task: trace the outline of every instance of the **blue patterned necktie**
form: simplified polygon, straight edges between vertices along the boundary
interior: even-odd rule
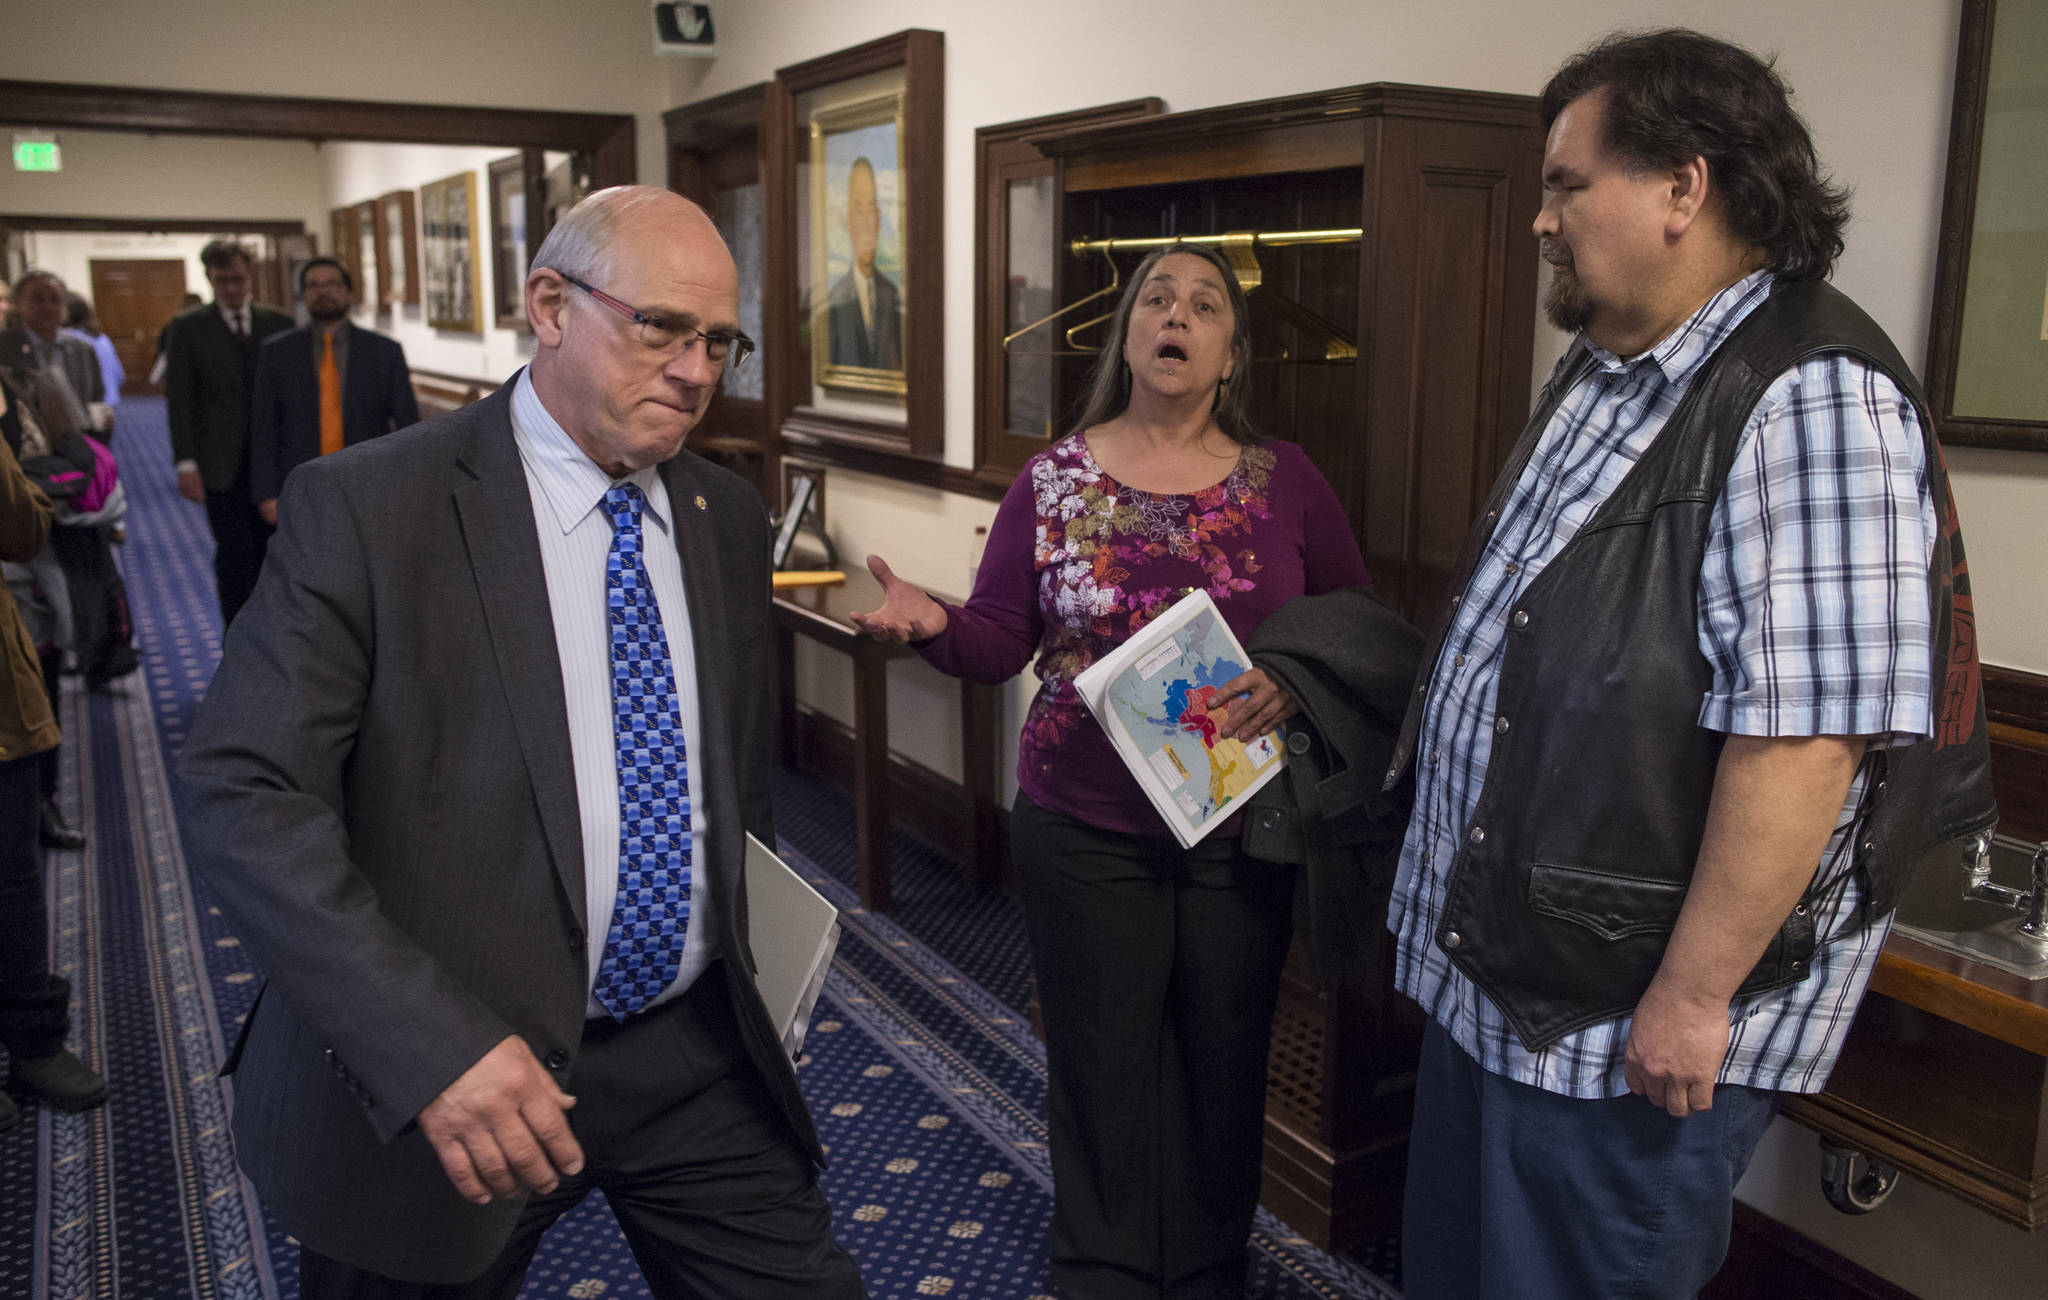
[[[622,483],[606,492],[605,507],[616,529],[607,560],[607,593],[621,820],[618,893],[593,994],[617,1021],[637,1012],[675,981],[687,928],[692,892],[689,788],[685,747],[669,647],[643,558],[642,495],[637,486]]]

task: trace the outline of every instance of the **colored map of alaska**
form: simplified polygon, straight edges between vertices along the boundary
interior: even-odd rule
[[[1184,729],[1201,737],[1207,747],[1214,748],[1215,726],[1205,712],[1223,684],[1238,676],[1244,671],[1240,666],[1225,662],[1218,663],[1193,666],[1194,682],[1182,677],[1174,680],[1165,689],[1165,715]]]

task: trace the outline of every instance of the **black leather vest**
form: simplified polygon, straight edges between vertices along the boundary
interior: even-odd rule
[[[1881,329],[1848,298],[1822,281],[1781,283],[1704,364],[1644,457],[1525,590],[1509,615],[1491,757],[1474,816],[1461,841],[1434,943],[1495,1003],[1529,1050],[1633,1009],[1659,966],[1694,871],[1723,737],[1696,724],[1712,671],[1697,645],[1697,594],[1711,514],[1726,482],[1741,431],[1771,382],[1809,358],[1844,353],[1889,376],[1918,408],[1939,529],[1930,566],[1937,736],[1925,742],[1873,753],[1853,856],[1865,923],[1893,909],[1913,868],[1940,844],[1987,829],[1996,821],[1965,555],[1940,451],[1917,382]],[[1552,379],[1462,552],[1449,589],[1462,594],[1510,493],[1559,403],[1592,363],[1582,341]],[[1804,980],[1815,947],[1814,900],[1833,881],[1815,880],[1739,989],[1742,996]],[[1454,610],[1445,610],[1434,630],[1388,783],[1411,761],[1426,691]]]

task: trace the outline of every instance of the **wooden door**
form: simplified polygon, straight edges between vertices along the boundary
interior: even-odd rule
[[[149,383],[159,331],[177,312],[186,287],[186,262],[182,259],[90,260],[91,294],[100,328],[111,339],[126,375],[122,394],[156,394],[162,389]]]

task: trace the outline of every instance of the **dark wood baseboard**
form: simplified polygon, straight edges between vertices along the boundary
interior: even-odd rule
[[[1701,1291],[1701,1300],[1898,1300],[1917,1300],[1911,1293],[1740,1201],[1734,1204],[1734,1221],[1728,1258],[1719,1274]]]
[[[966,863],[974,852],[972,812],[966,787],[892,751],[888,763],[889,795],[892,820],[918,833]],[[850,727],[819,712],[798,707],[798,767],[803,773],[852,788],[854,766],[854,738]],[[1006,883],[1011,879],[1008,846],[1008,809],[998,807],[998,880]]]

